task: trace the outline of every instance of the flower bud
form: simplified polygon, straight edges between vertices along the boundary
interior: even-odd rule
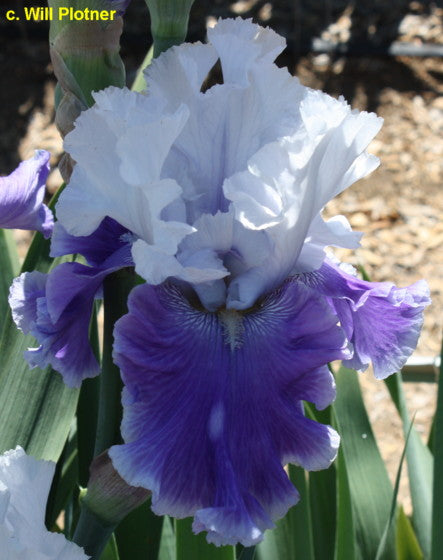
[[[109,0],[72,0],[69,7],[72,12],[61,18],[58,10],[67,9],[65,0],[48,0],[48,4],[57,14],[50,23],[50,53],[55,75],[59,83],[59,94],[56,98],[56,122],[63,137],[73,127],[73,123],[80,112],[93,104],[92,92],[100,90],[112,85],[122,88],[125,84],[125,69],[119,54],[119,43],[123,24],[120,16],[122,3]],[[64,180],[69,180],[69,166],[65,166]],[[106,20],[96,19],[102,12],[107,16]]]
[[[151,18],[151,30],[154,41],[154,57],[156,57],[164,51],[172,46],[181,44],[185,39],[188,27],[189,13],[194,0],[145,0],[149,9]]]
[[[115,526],[121,521],[134,509],[143,503],[151,493],[143,488],[131,486],[127,484],[114,468],[107,452],[105,452],[95,458],[90,467],[90,477],[87,491],[83,500],[83,504],[106,524]]]

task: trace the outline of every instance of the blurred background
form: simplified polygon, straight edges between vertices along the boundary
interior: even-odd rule
[[[380,168],[337,198],[326,208],[326,215],[345,214],[355,229],[364,232],[362,247],[351,254],[343,251],[337,256],[357,266],[362,265],[374,281],[393,281],[401,287],[425,277],[431,286],[433,304],[426,312],[425,324],[416,355],[433,358],[439,354],[442,334],[443,310],[443,7],[432,1],[382,0],[361,1],[331,0],[253,0],[223,1],[195,0],[190,19],[188,41],[204,40],[207,27],[213,25],[219,17],[243,17],[272,28],[287,38],[288,46],[277,62],[299,78],[304,85],[323,90],[334,96],[343,95],[354,108],[375,112],[385,119],[384,127],[368,149],[382,159]],[[52,171],[47,185],[51,193],[62,183],[56,167],[62,153],[62,142],[53,122],[54,113],[53,98],[55,83],[48,52],[48,22],[7,22],[3,16],[7,9],[21,10],[22,6],[45,6],[47,2],[28,0],[3,0],[0,7],[0,66],[2,74],[0,93],[0,175],[9,174],[21,160],[30,157],[37,147],[52,152]],[[368,409],[392,478],[395,474],[403,445],[401,425],[383,384],[367,374],[361,377]],[[130,85],[150,43],[149,16],[143,0],[133,0],[125,16],[122,52]],[[415,423],[423,438],[427,439],[435,405],[436,385],[430,381],[406,384],[410,411],[416,414]],[[17,231],[17,241],[23,256],[29,243],[30,234]],[[410,509],[406,478],[401,485],[401,501]]]

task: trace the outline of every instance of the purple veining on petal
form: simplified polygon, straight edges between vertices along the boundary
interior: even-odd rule
[[[39,149],[32,158],[22,162],[8,177],[0,177],[0,227],[7,228],[27,229],[40,231],[46,238],[50,237],[53,227],[53,214],[43,202],[46,181],[49,171],[49,152]]]
[[[129,299],[129,313],[116,324],[114,357],[121,370],[125,386],[123,398],[124,414],[122,433],[125,443],[110,450],[115,467],[129,484],[150,488],[153,493],[153,508],[156,513],[184,517],[195,514],[194,531],[208,530],[208,540],[218,545],[240,542],[247,546],[261,541],[264,532],[299,499],[282,466],[289,461],[311,470],[326,468],[334,458],[338,444],[338,436],[330,427],[317,424],[303,415],[302,400],[308,399],[323,408],[335,398],[333,379],[323,370],[327,361],[349,357],[345,336],[327,302],[301,283],[293,281],[286,284],[249,312],[224,311],[219,313],[208,313],[193,308],[177,289],[170,286],[156,287],[145,285],[135,288]]]
[[[328,259],[319,270],[303,276],[305,282],[314,289],[326,296],[335,310],[343,328],[354,350],[354,356],[344,364],[354,369],[365,370],[371,361],[377,378],[383,378],[400,370],[416,346],[423,321],[423,312],[425,307],[430,304],[429,289],[426,281],[420,281],[406,288],[398,288],[390,282],[367,282],[345,272]]]
[[[62,374],[65,384],[71,387],[78,387],[83,379],[97,375],[100,369],[89,342],[89,325],[94,299],[106,275],[116,269],[100,269],[88,267],[77,263],[65,263],[60,265],[47,275],[37,272],[25,273],[15,280],[11,289],[9,300],[15,322],[23,332],[32,334],[41,346],[26,351],[25,356],[30,366],[44,368],[50,365]]]
[[[129,231],[114,220],[110,218],[105,218],[97,229],[93,233],[88,236],[74,236],[69,234],[58,221],[55,225],[53,235],[51,241],[51,256],[54,257],[78,253],[84,256],[90,265],[103,268],[134,266],[131,253],[132,235]]]

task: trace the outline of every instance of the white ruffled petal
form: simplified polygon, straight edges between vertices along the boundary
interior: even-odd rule
[[[248,161],[248,170],[228,178],[224,184],[224,194],[232,203],[236,219],[246,228],[253,230],[262,230],[269,238],[273,245],[272,253],[265,266],[253,267],[252,271],[235,278],[228,290],[228,305],[242,310],[253,303],[251,299],[257,291],[248,284],[256,281],[262,293],[277,287],[284,279],[294,273],[312,270],[321,266],[325,256],[324,248],[329,245],[354,248],[358,245],[360,234],[353,232],[344,217],[337,217],[325,223],[319,213],[328,201],[350,183],[373,170],[377,161],[362,152],[381,126],[381,120],[372,114],[352,112],[343,100],[337,101],[324,94],[309,91],[301,103],[301,113],[304,125],[292,136],[266,145]]]
[[[267,64],[272,63],[275,59],[284,49],[286,45],[285,39],[269,28],[264,28],[252,23],[252,19],[244,20],[240,18],[233,19],[219,20],[216,26],[208,30],[208,38],[216,50],[221,62],[224,83],[231,83],[245,86],[248,82],[248,73],[253,63]]]
[[[70,183],[61,194],[56,206],[57,216],[58,220],[70,234],[80,236],[85,236],[90,234],[97,229],[101,222],[105,217],[108,210],[109,199],[106,206],[104,203],[104,196],[100,188],[96,188],[96,183],[92,181],[88,172],[78,165],[76,165],[71,176]]]
[[[0,547],[2,558],[26,560],[87,560],[86,556],[80,547],[71,542],[67,541],[63,535],[47,531],[44,523],[46,504],[55,468],[55,463],[47,461],[40,461],[26,454],[22,448],[18,447],[14,450],[8,451],[0,455]]]
[[[150,182],[158,180],[165,160],[173,143],[182,130],[189,115],[189,110],[182,104],[174,114],[164,116],[160,119],[156,118],[153,122],[146,122],[130,128],[123,132],[117,142],[116,151],[121,160],[120,171],[122,179],[130,185],[148,187]]]
[[[244,87],[227,83],[216,85],[203,94],[198,91],[185,100],[191,115],[174,145],[165,164],[164,173],[175,178],[184,190],[184,197],[188,202],[189,221],[193,222],[203,213],[215,214],[218,210],[227,211],[228,205],[223,193],[223,182],[232,175],[245,169],[249,158],[264,145],[281,137],[290,134],[301,122],[299,103],[306,90],[284,69],[269,64],[251,69],[248,84]]]
[[[197,44],[183,44],[178,47],[173,47],[162,54],[151,63],[145,71],[145,75],[149,97],[157,99],[165,103],[166,109],[174,111],[183,103],[189,106],[193,103],[195,98],[201,96],[200,92],[202,84],[208,73],[217,61],[217,54],[214,48],[209,44],[195,43]]]
[[[158,244],[160,251],[167,247],[167,252],[173,254],[182,238],[192,231],[192,227],[184,223],[165,223],[161,218],[162,211],[181,197],[182,189],[173,178],[161,179],[162,166],[171,146],[185,124],[188,114],[186,107],[181,106],[172,114],[163,114],[162,109],[164,104],[135,93],[115,88],[110,88],[96,96],[97,105],[87,111],[79,118],[75,129],[67,138],[66,143],[77,162],[70,183],[61,196],[57,206],[58,218],[67,231],[74,235],[90,235],[107,215],[149,244]]]
[[[355,249],[360,246],[360,240],[363,234],[360,232],[353,231],[349,222],[345,216],[341,215],[335,216],[327,221],[323,220],[319,214],[313,220],[310,227],[307,240],[312,243],[327,246],[335,246],[344,248]]]
[[[194,284],[210,282],[224,277],[230,273],[224,268],[221,260],[215,255],[214,251],[209,249],[200,251],[187,256],[187,258],[180,261],[174,256],[160,251],[154,246],[149,244],[142,240],[137,240],[132,247],[132,254],[135,264],[135,270],[141,276],[150,284],[157,285],[169,278],[173,277]]]
[[[221,21],[208,32],[210,44],[181,45],[164,53],[145,71],[149,89],[147,95],[111,88],[95,95],[96,105],[81,115],[74,131],[66,138],[66,146],[78,164],[70,184],[61,197],[57,209],[62,225],[73,235],[89,235],[107,215],[132,232],[134,241],[132,252],[137,272],[153,285],[172,277],[191,284],[206,307],[211,310],[223,305],[223,297],[228,307],[243,309],[253,305],[258,298],[278,286],[290,275],[318,268],[324,259],[324,249],[328,246],[357,247],[359,236],[341,216],[324,223],[320,212],[331,198],[376,167],[379,161],[363,151],[383,122],[373,114],[353,112],[346,102],[304,87],[284,69],[277,68],[273,61],[285,46],[284,39],[271,30],[237,18]],[[203,81],[218,58],[221,64],[224,81],[204,91]]]

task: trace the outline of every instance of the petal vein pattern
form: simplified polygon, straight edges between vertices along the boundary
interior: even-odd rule
[[[195,514],[194,531],[208,530],[208,540],[218,545],[242,542],[246,547],[260,541],[264,532],[299,499],[282,466],[290,461],[310,470],[327,468],[336,455],[338,436],[332,429],[309,420],[303,414],[302,400],[310,400],[323,409],[335,396],[333,379],[326,365],[328,361],[349,356],[345,337],[327,303],[300,282],[288,282],[255,310],[245,314],[230,310],[214,313],[194,309],[177,289],[168,285],[160,287],[144,285],[133,290],[129,299],[129,313],[118,322],[115,331],[114,359],[121,369],[125,387],[123,400],[124,414],[122,433],[125,444],[111,448],[110,455],[119,472],[130,484],[151,489],[153,493],[153,509],[158,515],[169,514],[180,518]]]
[[[284,69],[278,68],[273,61],[284,47],[284,40],[273,31],[239,19],[221,21],[208,33],[209,44],[187,44],[168,49],[146,69],[147,94],[139,94],[111,87],[95,95],[96,105],[81,115],[74,130],[66,137],[66,149],[77,163],[69,186],[61,195],[57,210],[62,225],[70,235],[89,236],[106,217],[113,219],[133,234],[132,254],[137,272],[149,283],[157,285],[170,277],[191,284],[204,307],[211,311],[224,306],[234,309],[247,309],[293,274],[318,269],[325,258],[324,248],[328,245],[357,246],[359,235],[352,232],[345,219],[322,222],[321,213],[324,205],[339,192],[374,169],[379,161],[363,151],[382,124],[374,114],[354,112],[345,102],[304,87]],[[204,80],[219,59],[223,81],[205,89]],[[219,234],[208,243],[208,235],[198,235],[199,227],[206,229],[209,222]],[[224,220],[229,223],[229,247],[218,225]]]

